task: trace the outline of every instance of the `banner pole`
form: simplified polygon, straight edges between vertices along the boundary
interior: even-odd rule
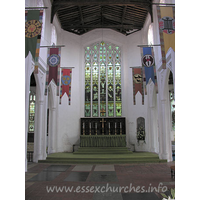
[[[65,45],[59,45],[55,46],[57,45],[53,46],[54,45],[50,46],[40,46],[40,48],[54,48],[65,47]]]
[[[161,44],[156,44],[154,45],[137,45],[137,47],[150,47],[157,46],[161,46]]]
[[[36,10],[39,9],[37,10],[44,9],[48,9],[48,7],[25,7],[25,10]]]

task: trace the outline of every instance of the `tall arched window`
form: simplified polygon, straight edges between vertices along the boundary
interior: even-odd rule
[[[148,44],[150,45],[154,44],[153,33],[153,28],[152,24],[149,25],[148,34]]]
[[[121,88],[121,50],[119,46],[106,42],[98,42],[89,46],[85,47],[85,117],[120,117],[122,114]]]
[[[51,37],[51,44],[53,44],[53,42],[56,46],[57,42],[57,35],[55,26],[52,24],[52,28]]]

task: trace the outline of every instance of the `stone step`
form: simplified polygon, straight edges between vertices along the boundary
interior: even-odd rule
[[[108,154],[86,154],[88,153],[84,154],[64,153],[57,153],[51,154],[47,156],[46,160],[39,160],[39,162],[44,163],[60,163],[79,164],[117,164],[136,163],[155,163],[166,162],[166,160],[160,160],[157,154],[146,152],[131,152],[131,154],[127,153],[128,154],[112,154],[114,153]]]
[[[81,147],[75,152],[73,153],[76,154],[131,154],[132,152],[126,147],[99,147],[98,148],[92,147]]]

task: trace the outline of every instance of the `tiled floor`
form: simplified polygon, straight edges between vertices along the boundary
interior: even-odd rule
[[[68,200],[131,200],[157,200],[162,199],[160,194],[172,188],[175,188],[175,183],[171,176],[170,166],[175,164],[173,162],[171,163],[149,164],[137,164],[115,165],[75,165],[53,164],[40,164],[33,163],[28,165],[28,171],[25,175],[25,184],[26,188],[25,192],[26,200],[36,200],[45,199],[52,200],[56,199],[61,200],[63,199]]]

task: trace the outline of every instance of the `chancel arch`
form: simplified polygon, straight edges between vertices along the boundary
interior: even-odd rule
[[[27,141],[27,154],[28,162],[32,162],[33,161],[34,145],[34,141],[35,123],[35,118],[36,94],[36,82],[33,72],[30,77],[30,82],[29,99],[28,117],[28,124]]]
[[[27,158],[28,142],[29,141],[34,141],[34,147],[31,149],[34,149],[33,158],[30,158],[35,162],[36,162],[40,159],[44,159],[46,157],[45,153],[45,141],[44,124],[45,124],[44,120],[44,116],[45,116],[43,112],[44,108],[44,92],[43,94],[44,88],[44,70],[43,66],[39,64],[38,73],[39,74],[35,74],[34,71],[35,65],[30,52],[29,53],[25,60],[25,75],[26,73],[25,80],[26,84],[25,85],[25,115],[26,119],[25,126],[25,141],[26,139],[25,148],[25,162],[27,162]],[[32,108],[31,108],[34,112],[34,120],[30,121],[30,107],[32,102],[32,105],[34,101],[34,111],[32,106]],[[35,128],[34,129],[34,137],[33,134],[31,135],[35,138],[30,139],[31,136],[28,135],[29,129],[33,130],[31,127]],[[31,119],[33,119],[32,116]]]
[[[161,103],[160,101],[162,115],[160,119],[162,121],[161,126],[159,139],[160,147],[160,158],[165,159],[169,160],[167,161],[172,161],[172,142],[174,139],[174,132],[172,126],[172,119],[171,98],[173,98],[174,102],[173,102],[175,107],[175,53],[172,48],[169,48],[169,49],[166,55],[166,61],[167,61],[166,65],[166,69],[162,70],[159,72],[161,76],[161,84],[160,97]]]

